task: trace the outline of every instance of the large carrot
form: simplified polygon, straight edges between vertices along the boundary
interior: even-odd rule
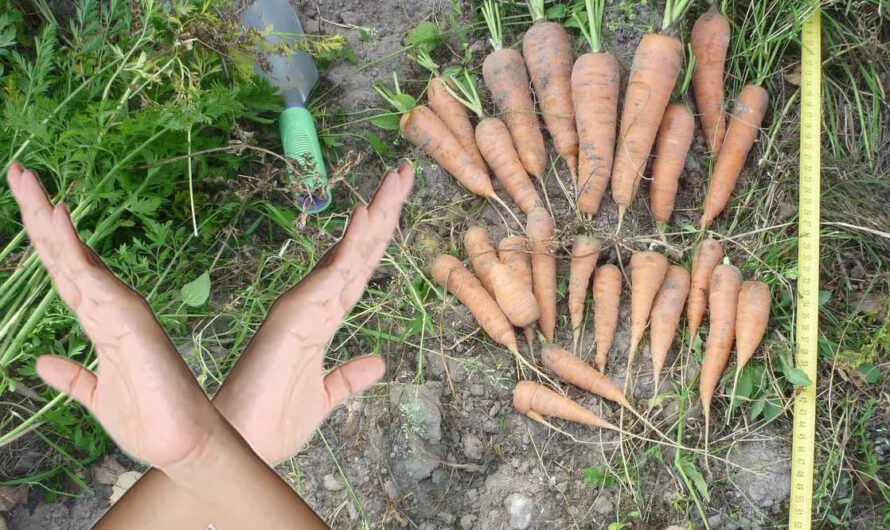
[[[620,229],[624,214],[635,196],[649,157],[663,115],[677,80],[683,59],[683,46],[679,40],[669,34],[689,0],[679,0],[667,4],[662,27],[664,33],[643,35],[635,53],[624,98],[620,129],[614,157],[611,180],[613,198],[618,207]]]
[[[578,152],[578,138],[575,127],[575,119],[571,88],[571,81],[573,62],[572,48],[569,36],[561,24],[547,21],[545,16],[543,0],[529,0],[527,4],[534,23],[526,32],[523,41],[523,54],[527,68],[545,123],[553,141],[556,152],[564,159],[572,176],[576,176]]]
[[[434,280],[454,295],[470,312],[479,324],[492,339],[508,348],[515,355],[519,357],[518,349],[513,327],[496,302],[477,279],[458,259],[448,255],[442,254],[436,258],[431,267],[431,272]]]
[[[707,452],[710,420],[710,409],[713,396],[729,358],[735,334],[738,298],[743,276],[737,267],[729,264],[721,264],[716,267],[711,275],[709,299],[709,333],[706,343],[703,361],[700,373],[699,387],[700,397],[702,403],[705,423],[705,449]]]
[[[690,274],[685,268],[675,265],[669,267],[661,287],[656,296],[651,309],[650,351],[653,368],[653,395],[657,395],[659,387],[660,377],[667,355],[674,338],[686,301],[690,286]]]
[[[620,389],[616,386],[603,374],[575,355],[551,343],[545,343],[541,350],[541,358],[545,366],[562,379],[580,388],[617,403],[633,411],[633,408]]]
[[[543,416],[555,417],[593,427],[617,430],[615,426],[596,415],[576,402],[532,381],[520,381],[515,388],[513,394],[513,405],[516,410],[534,420],[546,424]]]
[[[547,340],[552,342],[554,337],[556,320],[556,259],[552,246],[554,227],[553,221],[548,210],[541,206],[537,206],[529,212],[527,219],[527,232],[532,253],[531,258],[534,294],[538,302],[540,312],[539,323],[542,333]]]
[[[533,292],[532,272],[529,252],[527,242],[522,236],[509,236],[501,240],[498,245],[498,251],[499,261],[509,267],[513,275],[520,279],[527,288],[529,290]],[[534,333],[532,325],[524,328],[526,340],[531,352],[534,341]]]
[[[522,55],[519,51],[503,47],[502,29],[498,2],[487,0],[481,9],[490,33],[490,42],[495,50],[484,59],[482,71],[485,83],[489,90],[496,105],[501,112],[509,129],[520,158],[528,173],[540,179],[545,175],[546,157],[543,137],[530,92],[530,81]]]
[[[693,55],[696,59],[696,67],[693,74],[692,83],[696,105],[699,114],[707,148],[711,154],[716,155],[720,151],[726,128],[726,119],[724,105],[724,69],[730,38],[730,26],[728,20],[719,12],[719,2],[711,0],[711,7],[697,19],[692,29],[690,37]]]
[[[586,0],[587,28],[575,12],[575,19],[590,44],[591,51],[578,57],[572,71],[572,93],[579,144],[578,170],[575,185],[578,209],[583,214],[596,215],[608,184],[611,174],[617,124],[617,113],[620,85],[620,74],[618,61],[612,54],[605,52],[602,43],[601,32],[604,0]]]
[[[704,201],[702,218],[700,224],[703,231],[714,218],[724,210],[735,188],[739,176],[756,138],[768,105],[768,94],[761,86],[745,85],[736,103],[719,153],[716,160],[710,184]]]
[[[617,266],[609,264],[598,267],[594,275],[593,286],[594,324],[596,348],[595,365],[600,372],[604,372],[618,322],[620,301],[622,286],[622,274]]]
[[[433,76],[430,80],[427,87],[427,95],[430,106],[435,113],[456,138],[473,161],[484,171],[486,170],[485,163],[476,144],[474,129],[465,106],[451,95],[455,83],[451,77],[440,75],[439,68],[426,51],[420,50],[414,58],[416,62],[430,71]]]
[[[690,289],[687,305],[687,323],[689,328],[690,344],[693,340],[703,320],[707,308],[708,292],[712,271],[723,260],[724,254],[722,247],[718,241],[709,238],[703,240],[697,245],[693,254]]]
[[[464,245],[465,251],[471,262],[475,273],[487,291],[493,296],[495,292],[492,265],[498,263],[498,257],[490,240],[487,230],[480,226],[472,226],[465,231],[464,240]]]
[[[675,103],[668,106],[664,114],[658,133],[655,150],[655,160],[652,167],[652,181],[650,187],[650,207],[655,222],[660,226],[668,223],[673,210],[678,187],[679,177],[685,165],[687,154],[692,142],[694,129],[694,118],[687,106]]]
[[[478,123],[475,131],[476,141],[484,158],[505,190],[524,213],[527,213],[541,200],[520,159],[507,126],[499,118],[485,118]]]
[[[592,273],[596,267],[596,263],[601,249],[601,242],[597,239],[587,235],[579,234],[575,238],[572,250],[572,259],[570,269],[570,276],[568,292],[568,305],[573,337],[573,349],[576,353],[582,328],[585,302]]]
[[[635,355],[648,323],[651,308],[655,298],[663,282],[668,269],[667,259],[662,255],[653,251],[642,251],[633,254],[630,261],[631,271],[631,329],[630,348],[628,354],[625,384],[625,391],[627,391],[631,376]]]
[[[767,284],[760,281],[746,281],[741,284],[738,300],[735,337],[737,360],[730,405],[728,411],[732,410],[737,384],[742,370],[751,358],[762,340],[767,328],[771,303],[771,295]]]

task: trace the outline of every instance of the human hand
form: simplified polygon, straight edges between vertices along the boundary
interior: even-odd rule
[[[68,394],[86,407],[121,448],[136,458],[164,470],[184,462],[201,449],[223,421],[196,383],[192,375],[143,298],[120,281],[109,271],[91,249],[80,241],[65,206],[52,204],[34,173],[13,162],[7,175],[10,188],[21,209],[24,226],[60,297],[73,310],[87,335],[95,345],[99,364],[99,373],[93,373],[74,361],[54,355],[42,355],[37,362],[37,372],[50,386]]]
[[[213,403],[266,462],[273,464],[290,457],[306,443],[333,408],[348,398],[364,391],[384,374],[385,364],[379,357],[365,356],[350,361],[323,375],[324,352],[346,314],[362,295],[397,225],[401,208],[412,188],[414,175],[410,164],[404,161],[396,171],[387,172],[370,205],[355,208],[342,240],[328,252],[311,273],[280,297],[272,306],[265,321],[229,375]]]

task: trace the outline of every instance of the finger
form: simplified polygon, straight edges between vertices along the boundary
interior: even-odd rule
[[[38,358],[36,366],[38,375],[48,384],[60,392],[66,393],[89,409],[92,409],[93,397],[97,383],[96,375],[78,363],[63,357],[52,355],[44,355]]]
[[[53,207],[46,193],[35,174],[31,171],[21,168],[16,176],[10,167],[8,179],[13,196],[20,207],[23,223],[27,232],[43,263],[52,274],[55,263],[55,249],[51,242],[52,233],[52,217]]]
[[[350,361],[338,367],[327,374],[324,379],[324,384],[327,395],[327,401],[330,409],[334,408],[350,397],[361,393],[379,380],[385,372],[385,363],[380,357],[372,356],[365,356]]]
[[[414,174],[410,163],[404,161],[395,172],[391,172],[381,185],[369,207],[369,215],[371,227],[371,244],[365,259],[365,273],[369,279],[375,267],[382,257],[389,242],[397,226],[403,204],[410,193],[413,186]]]

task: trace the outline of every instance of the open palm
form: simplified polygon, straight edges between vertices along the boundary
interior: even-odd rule
[[[137,458],[162,468],[180,462],[203,443],[210,429],[209,421],[216,416],[182,360],[143,299],[115,277],[89,248],[79,240],[65,205],[52,205],[34,173],[14,163],[8,171],[9,186],[21,208],[25,228],[41,260],[48,271],[60,296],[74,311],[96,348],[100,371],[94,374],[79,364],[62,357],[46,355],[38,359],[37,372],[49,385],[69,394],[92,412],[120,447]]]

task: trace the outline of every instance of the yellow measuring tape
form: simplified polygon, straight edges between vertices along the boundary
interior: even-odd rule
[[[800,392],[795,400],[794,411],[791,490],[789,521],[789,529],[810,529],[812,517],[816,404],[816,385],[818,350],[819,236],[820,228],[820,186],[821,64],[820,14],[818,8],[804,24],[802,31],[801,116],[800,131],[799,238],[796,338],[797,344],[796,363],[808,376],[812,384]]]

